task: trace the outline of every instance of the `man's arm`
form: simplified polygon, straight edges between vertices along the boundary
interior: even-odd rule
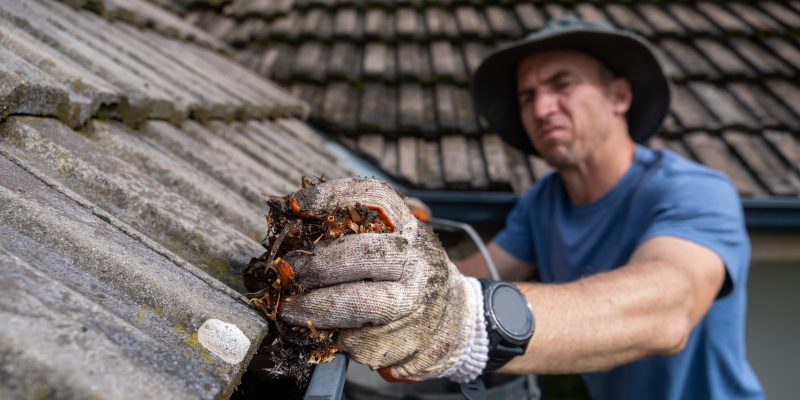
[[[535,264],[522,261],[518,259],[506,251],[493,241],[487,247],[488,252],[494,263],[502,280],[507,281],[523,281],[528,279],[532,274],[535,268]],[[484,259],[479,251],[472,255],[460,260],[454,262],[460,271],[465,275],[480,278],[489,278],[490,275]]]
[[[509,373],[576,373],[605,370],[650,355],[676,353],[684,347],[689,334],[695,325],[705,314],[719,291],[725,276],[725,268],[719,256],[707,248],[680,238],[663,236],[650,239],[637,249],[627,265],[610,272],[590,276],[570,283],[558,284],[516,283],[533,307],[536,318],[536,331],[526,353],[508,363],[501,371]]]

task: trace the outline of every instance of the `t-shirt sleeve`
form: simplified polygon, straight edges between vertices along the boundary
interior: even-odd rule
[[[535,262],[535,255],[533,237],[531,226],[531,204],[534,192],[530,191],[520,198],[507,216],[505,227],[495,236],[494,241],[503,249],[519,260],[529,262]]]
[[[726,279],[716,298],[724,297],[736,287],[746,272],[750,257],[750,244],[746,233],[742,209],[738,194],[731,182],[724,175],[708,172],[702,173],[686,174],[670,179],[671,184],[658,197],[654,203],[652,222],[638,244],[657,236],[674,236],[694,242],[710,249],[720,256],[726,268]]]

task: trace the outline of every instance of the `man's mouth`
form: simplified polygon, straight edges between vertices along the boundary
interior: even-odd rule
[[[549,138],[550,137],[551,137],[559,131],[564,130],[564,127],[558,126],[551,126],[553,127],[548,127],[540,131],[540,139],[544,140]]]

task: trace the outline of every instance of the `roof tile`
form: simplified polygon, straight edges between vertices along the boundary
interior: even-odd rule
[[[458,117],[456,113],[454,94],[455,89],[452,85],[444,84],[438,84],[435,86],[436,108],[438,125],[443,132],[458,132]]]
[[[791,109],[795,114],[795,116],[800,116],[800,89],[796,84],[789,81],[774,79],[769,79],[765,81],[767,86],[775,95],[779,99]]]
[[[668,9],[677,19],[680,23],[694,33],[698,34],[715,35],[719,33],[719,30],[707,19],[700,13],[689,5],[681,3],[671,3],[667,5]]]
[[[370,157],[374,161],[376,162],[382,159],[384,155],[385,142],[384,135],[380,134],[363,134],[358,137],[357,142],[358,149]]]
[[[613,21],[615,25],[620,27],[634,31],[648,37],[654,35],[654,32],[650,26],[643,21],[629,8],[621,4],[608,4],[606,7],[606,11]]]
[[[361,36],[361,24],[359,12],[353,8],[344,8],[337,10],[334,18],[333,31],[334,38],[351,39],[358,40]]]
[[[800,188],[800,180],[795,172],[787,169],[785,165],[778,159],[772,156],[772,152],[766,148],[766,144],[761,137],[734,131],[729,131],[724,134],[725,139],[746,162],[763,184],[769,189],[770,193],[777,195],[792,195],[798,192]]]
[[[671,109],[679,122],[685,128],[690,130],[703,129],[712,126],[717,127],[716,121],[706,113],[704,108],[685,86],[681,85],[673,85]]]
[[[784,106],[779,103],[775,98],[755,84],[740,82],[733,82],[728,85],[728,89],[746,106],[755,117],[757,121],[761,122],[764,126],[774,126],[778,124],[782,124],[794,129],[800,128],[800,120],[796,117]]]
[[[467,140],[468,148],[467,159],[469,163],[471,177],[472,177],[471,187],[477,189],[486,189],[489,185],[486,166],[482,153],[481,142],[479,138],[468,138]]]
[[[694,41],[695,46],[717,67],[725,74],[731,76],[739,76],[752,78],[755,77],[755,72],[740,58],[736,54],[732,49],[715,40],[704,38],[699,38]]]
[[[296,40],[300,35],[300,30],[302,26],[301,16],[298,12],[294,11],[280,17],[270,23],[268,29],[270,38],[273,39]]]
[[[425,31],[423,22],[419,14],[414,9],[404,7],[398,9],[395,14],[396,30],[397,35],[401,38],[410,39],[420,39],[425,35]]]
[[[421,85],[414,83],[402,83],[399,88],[399,109],[398,122],[400,130],[413,131],[417,131],[422,130],[425,123],[423,95],[423,89]]]
[[[800,46],[793,44],[786,39],[774,37],[776,38],[764,38],[763,40],[771,50],[781,58],[784,63],[794,68],[795,71],[800,70]]]
[[[530,32],[542,28],[546,22],[545,16],[530,3],[520,3],[515,6],[515,10],[518,18],[521,22],[524,29]]]
[[[485,11],[486,17],[491,28],[495,36],[502,38],[517,38],[523,33],[513,14],[507,9],[497,6],[488,6]]]
[[[562,18],[573,14],[571,11],[560,4],[554,3],[548,3],[543,5],[546,12],[550,19]]]
[[[327,63],[323,62],[328,57],[327,50],[320,42],[310,41],[302,44],[298,49],[293,64],[294,68],[293,73],[293,77],[311,81],[322,82],[326,77],[326,69]]]
[[[359,129],[367,131],[380,131],[393,132],[396,128],[396,120],[395,113],[396,107],[395,102],[396,96],[394,87],[384,85],[377,83],[366,83],[363,88],[361,99],[361,106],[359,112]]]
[[[464,43],[463,44],[463,49],[467,68],[471,77],[480,64],[485,56],[488,55],[491,50],[488,46],[480,42],[469,41]]]
[[[677,23],[675,19],[655,4],[645,4],[647,3],[638,6],[639,11],[643,17],[659,34],[666,35],[685,35],[685,30]]]
[[[779,30],[780,26],[772,19],[756,8],[751,6],[744,2],[728,2],[727,6],[741,18],[758,31],[766,32]]]
[[[398,75],[399,79],[414,80],[418,80],[422,82],[428,82],[432,80],[432,76],[430,66],[429,53],[427,49],[420,46],[419,44],[411,42],[403,42],[398,45],[397,53]]]
[[[419,169],[419,152],[418,139],[405,136],[398,139],[398,170],[400,177],[414,185],[421,185],[421,177]]]
[[[744,33],[748,34],[752,31],[750,27],[742,22],[741,20],[719,5],[711,2],[704,1],[697,4],[698,9],[706,16],[714,22],[725,31],[732,32]]]
[[[364,48],[363,73],[366,78],[383,79],[389,79],[394,74],[394,54],[385,43],[377,42],[368,42]]]
[[[731,41],[733,48],[763,75],[790,75],[790,69],[779,60],[769,54],[755,43],[742,39],[738,38]]]
[[[459,37],[459,33],[455,18],[448,12],[441,8],[435,7],[437,8],[429,8],[425,10],[425,21],[429,39],[450,38],[455,39]]]
[[[512,191],[518,194],[524,193],[533,183],[533,177],[529,168],[529,166],[525,156],[520,150],[510,146],[505,146],[505,150],[508,158],[511,181],[511,185]]]
[[[35,66],[31,71],[42,71],[53,77],[57,77],[65,86],[62,90],[69,90],[72,98],[69,102],[74,103],[78,110],[83,109],[92,115],[104,104],[121,104],[124,93],[105,80],[87,72],[85,68],[37,39],[26,32],[0,20],[0,45],[15,54],[3,57],[3,63],[13,63],[20,58]],[[74,114],[76,120],[69,124],[73,126],[83,123],[87,117],[86,112]],[[53,79],[48,78],[39,79],[29,79],[27,83],[38,87]],[[17,78],[6,78],[1,80],[7,84]],[[12,67],[6,66],[1,70],[12,71]],[[29,109],[28,114],[41,114]],[[31,98],[47,99],[47,96],[41,97],[35,96]],[[26,71],[19,71],[20,75],[28,74]],[[61,83],[57,82],[55,87],[60,87]]]
[[[334,124],[336,128],[345,130],[349,132],[355,131],[357,124],[357,120],[358,92],[347,83],[335,82],[327,85],[323,103],[323,111],[326,118]]]
[[[399,174],[398,161],[398,147],[397,142],[393,140],[385,141],[385,148],[384,153],[378,164],[382,169],[393,176],[397,176]]]
[[[388,13],[382,9],[374,8],[366,11],[364,26],[364,35],[368,38],[372,38],[388,40],[394,37],[394,22],[393,15]]]
[[[346,41],[333,43],[329,53],[329,58],[327,64],[328,74],[328,78],[339,79],[354,82],[360,79],[362,64],[352,61],[361,59],[361,47],[356,47],[353,43]]]
[[[461,187],[469,187],[472,179],[469,160],[469,150],[467,140],[463,135],[446,135],[441,138],[442,162],[445,182],[450,186]]]
[[[474,8],[470,6],[458,6],[455,11],[455,15],[462,35],[466,38],[474,37],[479,38],[486,39],[490,37],[490,33],[489,26],[478,11]]]
[[[575,5],[575,10],[581,19],[592,21],[598,21],[610,23],[610,22],[603,12],[595,4],[586,2],[581,2]]]
[[[771,144],[790,166],[794,169],[795,173],[800,173],[800,141],[797,137],[786,131],[768,130],[764,132],[764,139]]]
[[[750,128],[754,128],[757,126],[755,121],[747,112],[747,111],[737,104],[734,98],[726,91],[718,86],[705,82],[693,82],[689,84],[690,89],[699,97],[702,103],[707,105],[711,111],[721,123],[727,126],[731,125]]]
[[[241,288],[239,273],[253,255],[262,251],[261,246],[243,233],[220,221],[218,217],[161,185],[151,177],[107,153],[99,146],[55,120],[27,118],[11,118],[4,128],[6,135],[5,144],[13,148],[25,149],[26,161],[36,169],[73,190],[84,195],[95,204],[112,213],[156,241],[167,244],[171,251],[202,268],[211,275],[235,288]]]
[[[301,22],[301,38],[326,40],[332,38],[333,26],[332,19],[329,13],[321,9],[314,8],[307,12]]]
[[[763,10],[773,18],[780,22],[791,29],[797,30],[800,29],[800,11],[794,10],[783,4],[773,1],[763,1],[758,3]]]
[[[756,182],[751,175],[738,161],[730,152],[726,147],[724,142],[717,137],[713,137],[703,132],[698,132],[687,135],[683,137],[689,146],[696,155],[699,161],[711,167],[719,170],[729,176],[740,193],[747,196],[759,195],[765,192]]]
[[[440,152],[440,145],[438,141],[430,141],[420,139],[418,143],[419,149],[419,161],[422,186],[429,189],[441,189],[444,185],[442,169],[442,162]]]
[[[505,145],[499,135],[494,134],[482,135],[482,142],[484,154],[484,159],[486,160],[487,174],[490,182],[493,186],[498,185],[502,186],[511,184],[511,174],[509,170],[509,163],[505,149]]]
[[[459,50],[453,47],[450,41],[438,40],[432,42],[430,49],[432,60],[433,70],[437,77],[444,79],[454,80],[457,82],[466,82],[467,76]]]
[[[671,55],[673,60],[680,63],[680,67],[684,70],[689,77],[695,77],[709,79],[718,79],[719,75],[709,62],[703,57],[692,47],[682,42],[671,39],[666,39],[659,42],[660,47],[665,50]]]
[[[464,134],[468,136],[473,135],[478,135],[480,132],[480,127],[473,111],[474,109],[472,98],[470,91],[466,89],[456,87],[453,92],[455,110],[458,120],[459,130]]]
[[[209,277],[189,264],[178,264],[159,253],[158,245],[118,228],[119,221],[106,213],[87,209],[4,158],[0,158],[0,201],[9,206],[0,209],[0,227],[5,239],[0,247],[0,268],[3,272],[4,289],[0,295],[0,312],[5,322],[0,328],[0,347],[13,350],[6,360],[14,365],[5,372],[13,384],[4,386],[6,396],[25,398],[46,392],[56,396],[74,397],[145,398],[151,397],[192,398],[212,398],[230,395],[243,369],[243,360],[226,360],[192,345],[190,338],[210,317],[234,324],[243,334],[247,353],[252,354],[266,329],[265,321],[230,292],[209,284]]]

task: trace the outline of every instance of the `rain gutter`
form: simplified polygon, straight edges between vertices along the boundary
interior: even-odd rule
[[[409,190],[404,193],[416,197],[430,206],[434,216],[468,223],[480,229],[496,229],[503,226],[507,214],[518,199],[518,195],[512,193],[494,192],[446,192]],[[742,202],[745,214],[745,220],[748,230],[783,232],[800,230],[800,198],[744,198]]]

